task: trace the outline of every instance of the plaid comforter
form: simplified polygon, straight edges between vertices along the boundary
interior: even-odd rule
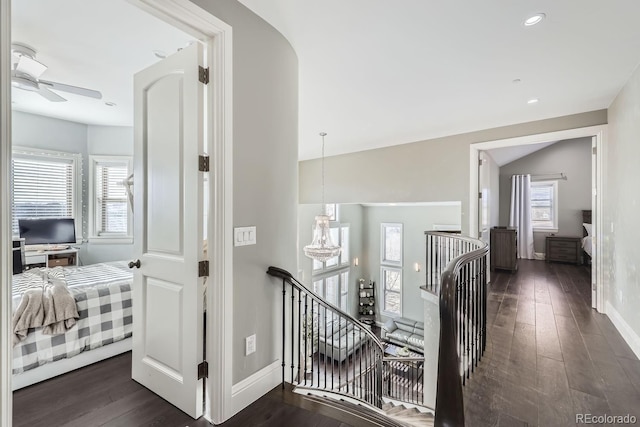
[[[61,335],[44,335],[40,328],[30,329],[27,338],[13,348],[13,373],[17,374],[60,359],[72,357],[82,352],[97,348],[130,337],[132,333],[132,312],[131,291],[133,276],[124,262],[112,262],[79,267],[62,267],[35,269],[13,276],[13,308],[17,306],[25,289],[38,285],[46,276],[59,278],[63,276],[75,299],[80,317],[76,325]]]

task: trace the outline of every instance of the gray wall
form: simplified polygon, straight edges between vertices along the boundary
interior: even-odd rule
[[[611,105],[609,111],[608,143],[604,155],[604,186],[606,190],[603,202],[603,231],[602,239],[604,278],[606,293],[605,299],[619,314],[635,334],[634,351],[640,357],[640,276],[638,267],[640,258],[640,228],[637,221],[640,216],[640,192],[637,184],[640,180],[640,169],[637,162],[640,157],[640,83],[640,70],[638,68]]]
[[[424,232],[433,229],[433,224],[459,224],[461,219],[461,207],[457,206],[365,206],[364,211],[364,245],[366,256],[365,273],[365,279],[375,280],[376,290],[377,320],[383,322],[389,319],[381,314],[383,309],[382,292],[382,287],[380,275],[380,257],[381,223],[403,223],[403,256],[402,279],[402,316],[419,321],[423,321],[424,317],[423,299],[419,288],[425,284],[425,277],[426,241]],[[421,266],[421,272],[415,272],[414,265],[417,261]]]
[[[298,140],[298,62],[294,51],[284,37],[259,17],[235,0],[194,0],[196,4],[233,27],[233,159],[234,226],[257,225],[257,245],[236,247],[233,253],[234,274],[233,295],[233,383],[238,382],[265,367],[280,357],[281,285],[277,280],[268,277],[265,273],[268,266],[275,265],[292,272],[296,272],[296,255],[298,188],[297,170]],[[248,356],[244,356],[244,338],[256,333],[258,351]]]
[[[557,235],[574,236],[582,237],[582,210],[591,208],[591,138],[580,138],[569,140],[561,141],[500,167],[500,225],[508,225],[509,219],[511,185],[510,180],[512,175],[529,173],[533,175],[556,173],[563,173],[567,176],[567,180],[558,180],[558,230]],[[545,253],[545,238],[551,233],[545,232],[534,232],[534,250],[538,253]]]
[[[82,216],[83,242],[80,246],[80,262],[85,265],[101,262],[131,259],[132,245],[86,243],[88,232],[88,203],[89,191],[88,187],[89,159],[88,155],[94,154],[111,155],[132,155],[133,149],[133,129],[129,127],[94,126],[31,114],[13,111],[12,130],[13,145],[26,147],[82,154]]]
[[[499,225],[500,220],[499,215],[500,217],[500,167],[493,159],[489,153],[485,153],[489,163],[489,182],[490,180],[489,191],[490,198],[489,205],[490,210],[489,221],[489,227],[493,227]]]
[[[463,231],[468,231],[469,191],[469,145],[474,143],[603,124],[607,122],[606,109],[591,112],[485,130],[395,146],[330,157],[325,160],[326,182],[326,199],[328,203],[339,202],[413,202],[462,201],[462,221]],[[300,203],[319,203],[321,199],[320,188],[320,159],[300,161]]]

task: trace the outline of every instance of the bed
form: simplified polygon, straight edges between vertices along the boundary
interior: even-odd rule
[[[35,268],[13,276],[12,301],[14,312],[18,306],[25,290],[35,285],[45,277],[54,278],[64,278],[71,293],[76,301],[79,317],[76,324],[65,333],[57,335],[44,335],[41,328],[30,328],[26,338],[13,347],[13,389],[15,390],[127,351],[131,350],[132,320],[132,306],[131,299],[133,276],[125,261],[74,267]]]
[[[583,237],[582,241],[583,257],[583,265],[591,265],[592,255],[592,210],[582,210],[583,228]]]

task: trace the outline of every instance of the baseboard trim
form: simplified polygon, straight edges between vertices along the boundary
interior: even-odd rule
[[[640,358],[640,337],[623,318],[621,314],[617,311],[609,301],[605,302],[606,314],[607,314],[626,342],[638,358]]]
[[[537,260],[545,260],[546,258],[546,254],[541,252],[534,252],[534,259]]]
[[[233,385],[231,390],[232,400],[233,416],[248,406],[282,382],[281,373],[281,369],[282,365],[280,360],[276,360],[271,364],[255,373],[243,380]]]

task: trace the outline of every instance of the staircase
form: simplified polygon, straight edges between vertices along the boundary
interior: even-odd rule
[[[425,290],[438,296],[440,317],[438,360],[425,361],[424,357],[399,357],[386,354],[384,345],[368,326],[328,302],[294,278],[288,271],[271,266],[266,273],[282,280],[282,387],[290,383],[297,393],[316,395],[309,399],[321,399],[323,405],[341,405],[348,411],[366,412],[370,418],[364,425],[397,426],[438,426],[465,427],[462,387],[468,380],[483,355],[486,345],[487,245],[479,240],[445,233],[427,232],[427,278]],[[423,384],[425,363],[438,364],[435,413],[424,405]]]
[[[401,403],[396,404],[392,402],[383,403],[382,410],[387,417],[396,421],[405,426],[426,427],[434,426],[434,415],[431,411],[419,410],[416,406],[409,407]]]

